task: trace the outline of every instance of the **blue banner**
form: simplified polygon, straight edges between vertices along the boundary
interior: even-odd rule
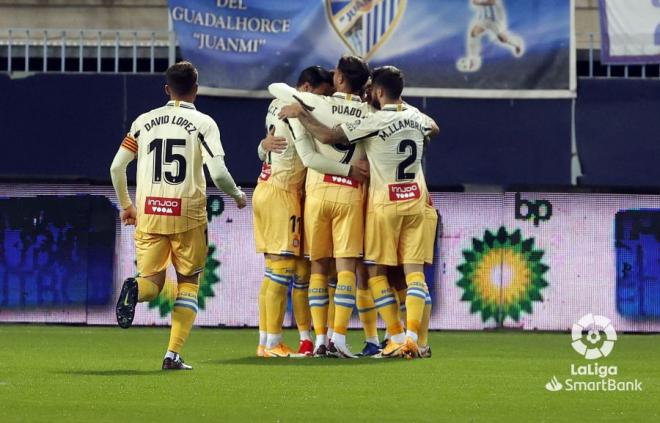
[[[394,65],[405,71],[408,95],[464,97],[571,97],[575,91],[575,62],[573,28],[573,0],[293,0],[281,1],[259,0],[169,0],[170,12],[183,56],[198,65],[203,93],[225,95],[262,95],[268,83],[279,81],[294,83],[300,71],[312,64],[332,68],[342,54],[357,54],[368,60],[371,66]]]

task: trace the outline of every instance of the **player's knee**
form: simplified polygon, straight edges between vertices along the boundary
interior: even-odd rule
[[[484,32],[484,29],[482,27],[476,26],[474,26],[470,34],[471,37],[476,37],[480,35]]]
[[[354,258],[336,258],[336,264],[337,272],[345,271],[349,271],[355,273],[356,269],[356,264],[357,260]]]
[[[177,281],[179,284],[182,283],[187,283],[197,285],[199,281],[200,273],[198,273],[191,275],[185,275],[178,272],[177,273]]]
[[[311,273],[322,274],[328,275],[330,267],[330,260],[332,260],[328,258],[325,258],[321,259],[315,260],[311,262]]]

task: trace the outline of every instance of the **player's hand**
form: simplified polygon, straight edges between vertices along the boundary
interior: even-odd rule
[[[236,198],[235,199],[238,209],[242,209],[246,207],[247,205],[247,197],[245,193],[241,191],[240,196]]]
[[[367,180],[370,176],[370,166],[368,160],[362,159],[361,159],[357,162],[356,166],[358,170],[359,173]]]
[[[287,148],[288,144],[286,138],[273,135],[276,129],[272,127],[268,134],[261,142],[262,148],[268,152],[281,153]]]
[[[278,117],[283,120],[289,118],[297,118],[304,113],[303,107],[299,103],[295,103],[282,107],[280,110]]]
[[[364,175],[364,174],[360,172],[359,168],[355,165],[351,165],[349,174],[348,176],[360,183],[364,183],[367,179]]]
[[[132,205],[125,209],[120,212],[120,218],[123,224],[126,225],[135,225],[136,223],[137,211],[134,205]]]

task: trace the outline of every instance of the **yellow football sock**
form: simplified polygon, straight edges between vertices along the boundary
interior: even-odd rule
[[[426,346],[428,343],[428,337],[430,318],[432,307],[432,303],[430,295],[427,292],[422,318],[420,325],[418,337],[418,345],[422,346]]]
[[[286,310],[288,289],[292,281],[295,270],[295,262],[292,258],[282,260],[273,260],[271,263],[271,275],[266,294],[267,332],[270,336],[282,333],[282,325]]]
[[[334,298],[336,290],[337,280],[336,275],[328,277],[328,289],[327,289],[329,301],[327,315],[327,323],[328,329],[334,331],[335,313],[335,305]]]
[[[267,329],[266,326],[267,322],[266,305],[266,295],[269,283],[270,283],[270,276],[265,276],[260,287],[259,294],[258,302],[259,310],[259,331],[264,333]]]
[[[376,308],[381,317],[385,323],[388,331],[391,336],[401,334],[403,330],[399,316],[399,310],[395,296],[389,284],[386,276],[376,276],[368,279],[368,284],[372,294]]]
[[[349,271],[339,271],[337,278],[337,284],[334,298],[335,308],[335,313],[334,332],[342,335],[346,335],[348,326],[356,301],[356,273]]]
[[[377,322],[377,312],[372,294],[369,289],[357,289],[357,306],[360,320],[361,320],[366,339],[367,338],[378,337]]]
[[[179,353],[188,337],[194,322],[198,310],[197,299],[198,285],[189,283],[178,283],[178,290],[172,313],[172,321],[170,338],[168,348],[169,351]]]
[[[258,301],[259,323],[260,340],[259,343],[261,346],[266,344],[267,317],[266,308],[266,295],[268,286],[270,282],[270,275],[272,271],[271,266],[272,260],[266,257],[265,262],[265,269],[264,278],[260,287]]]
[[[142,277],[136,277],[138,288],[138,302],[142,302],[154,300],[159,294],[160,290],[157,284],[146,278]]]
[[[328,311],[329,298],[328,295],[328,281],[326,275],[313,273],[310,277],[309,290],[309,296],[308,296],[311,315],[314,328],[316,335],[326,335],[327,331]]]
[[[407,334],[412,337],[415,342],[418,336],[428,291],[425,279],[424,273],[420,272],[415,272],[406,275],[406,282],[408,286],[406,299],[407,319]]]
[[[406,322],[406,302],[407,290],[408,289],[404,288],[396,291],[397,301],[399,305],[399,317],[403,324],[404,323]]]
[[[308,295],[310,271],[310,261],[303,258],[301,258],[296,260],[296,276],[293,284],[292,295],[292,302],[295,320],[299,331],[310,331],[311,319]]]

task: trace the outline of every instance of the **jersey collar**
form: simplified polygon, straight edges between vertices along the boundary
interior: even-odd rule
[[[350,101],[362,102],[361,98],[358,95],[345,93],[339,92],[335,92],[332,97],[344,99]]]
[[[179,107],[188,109],[197,110],[196,109],[193,103],[186,102],[184,101],[172,100],[168,102],[167,102],[166,106],[175,107]]]
[[[407,110],[407,108],[405,104],[387,104],[380,109],[383,111],[403,111]]]

